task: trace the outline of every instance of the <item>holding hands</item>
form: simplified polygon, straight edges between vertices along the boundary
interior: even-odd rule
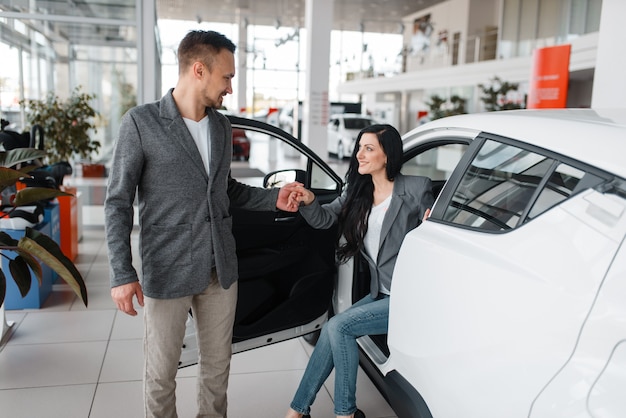
[[[298,207],[302,205],[308,205],[312,203],[316,196],[309,190],[305,188],[302,184],[298,183],[290,183],[284,187],[290,186],[291,192],[289,196],[289,201],[291,205]]]
[[[297,212],[299,204],[299,202],[295,199],[291,196],[298,193],[298,187],[302,188],[304,186],[298,182],[293,182],[287,184],[280,188],[278,198],[276,203],[276,207],[280,210],[288,212]]]
[[[309,205],[314,200],[315,196],[310,190],[306,189],[302,183],[298,182],[291,182],[280,188],[276,206],[279,210],[290,212],[297,212],[299,206],[304,205]]]

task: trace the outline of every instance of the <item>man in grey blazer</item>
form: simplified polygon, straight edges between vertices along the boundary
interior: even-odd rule
[[[176,417],[175,380],[189,308],[196,322],[200,355],[198,378],[198,417],[226,417],[226,393],[230,364],[232,335],[237,296],[237,265],[230,206],[254,210],[275,210],[296,211],[297,207],[289,202],[290,187],[271,190],[246,186],[231,179],[232,129],[226,117],[218,112],[224,96],[232,93],[231,81],[235,74],[234,53],[236,47],[229,39],[214,31],[190,31],[182,41],[178,48],[179,76],[177,84],[160,101],[132,108],[123,118],[109,176],[105,208],[106,235],[110,261],[111,295],[118,308],[129,315],[136,315],[133,298],[143,307],[144,327],[144,412],[146,417]],[[130,237],[133,227],[133,205],[137,196],[139,209],[141,275],[133,268]]]

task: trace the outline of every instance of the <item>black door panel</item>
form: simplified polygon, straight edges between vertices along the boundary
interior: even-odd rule
[[[239,297],[235,321],[233,343],[302,325],[311,322],[326,312],[332,295],[335,271],[334,243],[336,228],[325,230],[316,230],[310,227],[299,214],[268,212],[256,212],[233,210],[233,230],[237,244],[237,252],[239,267]]]

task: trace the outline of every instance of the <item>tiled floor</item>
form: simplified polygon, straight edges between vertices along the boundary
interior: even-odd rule
[[[84,203],[82,238],[75,263],[86,281],[90,305],[86,309],[65,284],[56,284],[41,310],[6,311],[7,320],[14,323],[9,341],[0,348],[0,418],[137,418],[142,416],[142,318],[126,316],[115,309],[109,295],[107,254],[102,223],[103,211],[97,199],[91,198]],[[229,391],[229,418],[278,418],[283,417],[307,363],[312,348],[301,338],[233,355]],[[368,418],[394,417],[394,413],[364,373],[360,371],[358,379],[357,402]],[[178,412],[181,418],[195,417],[195,386],[196,366],[179,370],[177,381]],[[333,375],[331,375],[312,408],[314,418],[332,417]],[[101,192],[95,184],[93,196]]]

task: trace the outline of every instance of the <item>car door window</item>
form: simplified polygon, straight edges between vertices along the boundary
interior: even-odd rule
[[[423,150],[417,150],[418,154],[405,161],[401,170],[402,174],[409,175],[425,176],[431,179],[433,186],[433,193],[436,198],[460,160],[468,146],[467,144],[451,143],[446,143]],[[415,154],[415,152],[411,152],[407,155]]]
[[[432,181],[447,180],[451,173],[455,168],[467,148],[466,144],[446,144],[430,148],[407,160],[403,165],[401,172],[406,175],[416,175],[429,177]]]

